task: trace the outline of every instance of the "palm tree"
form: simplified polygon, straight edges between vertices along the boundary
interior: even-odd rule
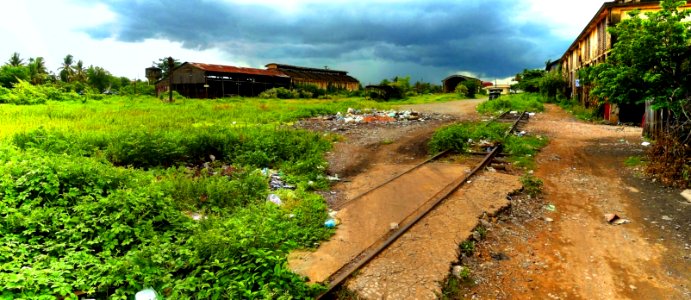
[[[45,64],[44,57],[38,57],[36,58],[30,58],[29,67],[32,84],[42,84],[48,76],[48,73]]]
[[[66,82],[70,82],[74,73],[72,65],[73,63],[73,56],[69,53],[64,59],[64,60],[61,67],[59,68],[60,72],[60,77],[62,81]]]
[[[73,70],[74,80],[80,82],[85,82],[87,78],[86,70],[83,64],[83,60],[79,60],[73,68]]]
[[[11,57],[7,64],[14,67],[23,66],[24,64],[23,60],[20,57],[18,52],[14,52]]]

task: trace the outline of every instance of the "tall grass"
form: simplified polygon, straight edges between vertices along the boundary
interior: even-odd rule
[[[519,94],[503,95],[496,99],[484,102],[477,107],[478,112],[488,114],[486,113],[499,114],[508,111],[521,111],[540,112],[544,111],[544,107],[543,102],[544,98],[540,94],[526,93]]]

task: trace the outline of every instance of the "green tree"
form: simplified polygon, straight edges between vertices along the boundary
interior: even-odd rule
[[[475,96],[479,91],[481,87],[481,81],[477,80],[471,80],[465,80],[458,85],[462,85],[466,87],[467,89],[466,94],[465,92],[465,97],[470,98],[475,98]]]
[[[560,70],[555,69],[545,73],[543,77],[540,79],[539,84],[540,93],[544,96],[549,100],[556,100],[558,96],[563,96],[564,91],[567,86],[567,82],[562,75]]]
[[[14,52],[7,63],[7,65],[9,65],[15,67],[24,66],[23,58],[22,60],[18,52]]]
[[[511,88],[521,90],[525,92],[531,92],[536,93],[540,91],[540,82],[545,74],[545,70],[539,69],[524,69],[523,72],[516,75],[515,79],[518,83]]]
[[[81,82],[85,82],[87,81],[87,77],[86,68],[85,68],[82,60],[78,60],[74,67],[73,68],[73,80],[76,81]]]
[[[28,65],[30,77],[30,82],[35,85],[39,84],[43,84],[48,79],[49,75],[46,68],[44,58],[42,57],[38,57],[36,58],[31,58]]]
[[[60,68],[59,67],[60,73],[59,72],[60,79],[64,82],[69,82],[72,80],[73,74],[73,68],[72,64],[74,63],[73,59],[74,59],[72,55],[68,54],[64,59],[62,64]]]
[[[0,86],[7,88],[12,88],[14,84],[18,83],[20,79],[21,80],[28,81],[30,76],[29,73],[29,68],[25,66],[13,66],[9,64],[0,67]]]
[[[152,66],[156,67],[162,70],[162,76],[163,78],[167,77],[170,70],[170,69],[168,65],[168,57],[162,57],[164,58],[159,58],[158,61],[154,61],[152,62]],[[178,59],[173,58],[174,64],[174,69],[182,64]]]
[[[593,84],[592,95],[616,103],[641,103],[649,99],[655,109],[668,109],[676,114],[681,113],[689,103],[691,84],[691,23],[683,23],[683,19],[691,15],[691,10],[682,10],[678,8],[687,1],[668,0],[660,2],[662,10],[656,12],[646,13],[647,18],[642,18],[637,10],[630,13],[631,18],[623,21],[609,31],[617,39],[606,62],[588,69],[584,73],[588,83]]]
[[[89,85],[94,88],[100,92],[103,92],[110,88],[111,84],[111,79],[113,76],[107,71],[101,67],[90,66],[86,71],[87,76]]]

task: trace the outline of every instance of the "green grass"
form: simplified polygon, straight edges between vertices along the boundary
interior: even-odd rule
[[[645,165],[645,158],[642,156],[629,156],[631,157],[627,157],[624,161],[624,164],[628,167],[636,167]]]
[[[423,104],[430,103],[437,103],[453,101],[462,100],[468,100],[464,97],[462,97],[455,93],[441,93],[439,94],[430,94],[411,96],[406,99],[396,100],[392,100],[386,103],[393,105]]]
[[[543,103],[544,101],[543,97],[537,94],[525,93],[517,94],[503,95],[496,99],[487,101],[480,104],[477,109],[479,113],[488,114],[494,114],[498,115],[507,111],[521,111],[540,112],[544,111],[544,107]]]
[[[586,121],[592,121],[602,119],[597,116],[597,111],[593,108],[586,108],[576,101],[572,100],[563,100],[558,102],[557,101],[557,105],[571,114],[578,119]]]

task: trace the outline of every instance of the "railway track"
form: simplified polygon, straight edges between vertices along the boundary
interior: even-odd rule
[[[363,251],[350,262],[331,275],[326,282],[328,282],[327,290],[318,296],[317,299],[325,298],[333,291],[361,268],[377,257],[383,251],[401,237],[411,228],[431,212],[449,196],[464,185],[468,180],[481,170],[490,165],[498,169],[503,169],[502,166],[505,162],[495,158],[501,153],[502,145],[497,145],[488,152],[487,152],[479,163],[468,173],[459,177],[444,187],[432,197],[426,201],[417,209],[409,215],[401,222],[401,226],[388,234],[382,237]],[[347,204],[375,191],[389,184],[399,178],[405,176],[447,154],[450,151],[444,151],[421,163],[356,196],[341,204],[336,208],[341,208]],[[506,112],[492,121],[497,122],[504,122],[513,124],[509,128],[505,133],[505,137],[518,131],[529,121],[529,115],[525,112],[520,113]]]

